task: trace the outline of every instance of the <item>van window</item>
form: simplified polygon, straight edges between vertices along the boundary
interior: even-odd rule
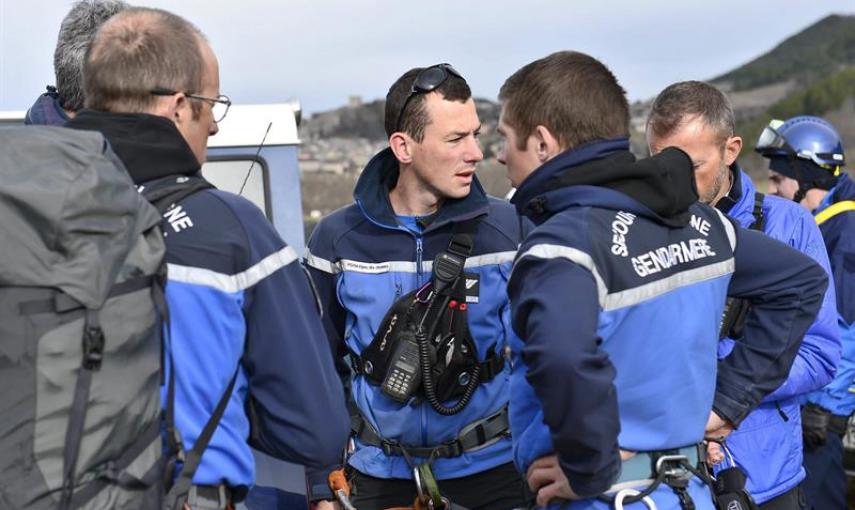
[[[227,191],[241,195],[251,201],[267,214],[265,188],[267,168],[262,161],[248,159],[232,160],[209,160],[202,167],[202,175],[218,188]],[[241,193],[243,182],[246,182]]]

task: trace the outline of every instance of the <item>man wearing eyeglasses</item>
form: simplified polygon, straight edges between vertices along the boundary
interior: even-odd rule
[[[406,71],[391,87],[386,97],[385,126],[390,145],[367,164],[354,190],[355,203],[331,214],[320,222],[311,236],[306,262],[321,296],[327,333],[336,353],[349,354],[354,374],[344,368],[344,378],[350,383],[355,448],[348,460],[356,508],[367,510],[412,505],[417,493],[413,470],[420,470],[421,489],[437,507],[443,504],[424,473],[427,468],[438,481],[438,494],[465,508],[499,510],[525,506],[525,488],[512,463],[507,418],[509,368],[502,355],[512,336],[506,288],[514,253],[527,227],[506,202],[487,196],[475,175],[477,163],[484,157],[477,137],[481,127],[469,86],[460,74],[448,64]],[[462,372],[453,383],[464,393],[446,399],[432,395],[424,383],[413,392],[401,391],[411,376],[424,380],[422,362],[409,355],[382,368],[370,354],[376,348],[390,350],[407,343],[396,335],[396,324],[409,315],[406,309],[431,300],[438,288],[436,268],[448,261],[443,254],[462,262],[465,286],[459,298],[444,301],[436,339],[442,343],[471,336],[472,344],[460,343],[436,358],[443,362],[471,353],[479,372]],[[383,375],[389,373],[393,385],[386,385]],[[453,241],[463,234],[461,247]],[[401,314],[393,313],[402,301]]]
[[[172,492],[167,499],[168,508],[225,509],[240,501],[254,482],[254,460],[248,443],[275,457],[308,466],[311,486],[321,486],[327,473],[311,471],[336,461],[347,438],[347,412],[310,284],[292,248],[286,246],[259,209],[243,197],[214,189],[199,174],[209,137],[216,134],[231,102],[220,94],[217,58],[201,33],[186,20],[163,10],[136,8],[115,15],[100,30],[89,48],[84,70],[86,106],[67,126],[103,133],[139,188],[164,214],[163,227],[167,249],[168,279],[166,294],[170,311],[168,357],[170,376],[162,394],[165,402],[174,390],[174,422],[179,434],[166,433],[170,449],[180,438],[185,455]]]

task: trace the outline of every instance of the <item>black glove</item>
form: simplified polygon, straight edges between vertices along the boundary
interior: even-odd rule
[[[814,404],[807,404],[801,408],[801,417],[803,437],[805,449],[810,450],[825,444],[828,427],[831,414],[823,408]]]
[[[714,499],[717,510],[759,510],[751,495],[745,490],[746,476],[738,467],[731,467],[723,470],[718,473],[713,484]]]

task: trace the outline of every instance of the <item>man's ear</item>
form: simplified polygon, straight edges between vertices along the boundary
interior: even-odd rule
[[[160,116],[164,117],[172,121],[177,125],[192,118],[192,109],[188,99],[182,92],[177,94],[166,96],[159,96],[157,101],[151,113]],[[185,113],[183,110],[187,110]]]
[[[561,144],[548,128],[542,125],[537,125],[530,138],[529,143],[533,143],[533,148],[538,158],[542,163],[547,161],[562,152]]]
[[[738,136],[733,136],[728,138],[725,144],[724,157],[724,163],[729,166],[735,162],[741,151],[743,144],[742,138]]]
[[[415,141],[407,134],[400,132],[394,132],[389,139],[389,144],[393,153],[400,163],[408,164],[412,162],[413,156],[412,152],[414,147]]]

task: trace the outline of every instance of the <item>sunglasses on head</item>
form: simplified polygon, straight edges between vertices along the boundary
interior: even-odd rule
[[[452,75],[463,80],[463,76],[448,63],[441,63],[426,68],[419,72],[414,81],[407,97],[397,115],[395,125],[395,132],[400,131],[401,127],[400,125],[403,114],[412,98],[417,94],[422,94],[432,92],[440,86]]]

